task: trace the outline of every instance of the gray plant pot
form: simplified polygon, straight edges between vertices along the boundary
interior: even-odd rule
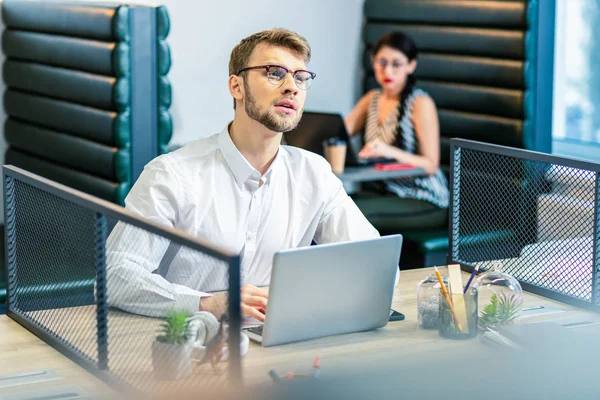
[[[171,344],[154,341],[152,345],[152,355],[154,372],[156,379],[169,380],[178,380],[190,376],[192,372],[192,352],[193,346],[191,342],[183,345]]]

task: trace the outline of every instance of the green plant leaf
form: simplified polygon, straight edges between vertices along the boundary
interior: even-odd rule
[[[493,326],[512,322],[517,316],[520,310],[520,303],[518,295],[514,293],[510,294],[502,293],[498,296],[497,294],[492,295],[490,304],[485,306],[480,317],[480,323],[485,326]]]
[[[158,341],[162,343],[175,344],[182,344],[186,343],[190,336],[189,327],[189,312],[184,311],[171,310],[164,319],[164,321],[160,326],[160,335],[156,337]]]

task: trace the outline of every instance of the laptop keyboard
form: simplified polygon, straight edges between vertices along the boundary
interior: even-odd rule
[[[246,328],[245,330],[254,334],[259,335],[257,336],[262,336],[263,333],[263,329],[264,325],[259,325],[261,326],[257,326]]]

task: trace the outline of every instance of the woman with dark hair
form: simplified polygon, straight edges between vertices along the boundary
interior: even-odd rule
[[[381,186],[384,195],[372,193],[356,196],[355,202],[371,222],[380,230],[403,228],[441,226],[446,220],[449,197],[447,180],[439,167],[440,148],[438,115],[435,103],[425,91],[417,87],[414,72],[417,66],[418,49],[414,41],[407,35],[401,32],[394,32],[383,35],[373,46],[372,59],[375,77],[380,87],[365,94],[344,121],[350,136],[364,130],[364,146],[358,156],[367,158],[376,157],[393,158],[400,162],[424,168],[426,176],[414,178],[385,181]]]

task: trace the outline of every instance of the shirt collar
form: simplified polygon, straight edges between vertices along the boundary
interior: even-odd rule
[[[228,131],[229,125],[220,132],[218,139],[221,151],[229,167],[233,174],[237,184],[240,186],[250,177],[255,170],[243,156],[239,151],[233,142]]]
[[[274,171],[279,171],[284,166],[280,165],[285,152],[280,145],[275,158],[266,172],[263,177],[264,179],[264,184],[270,185],[275,173]]]
[[[221,132],[218,138],[219,146],[224,157],[235,178],[237,185],[242,186],[251,177],[253,173],[259,174],[257,170],[250,164],[236,147],[231,138],[228,130],[230,125],[228,124]],[[265,184],[269,184],[273,176],[273,170],[278,168],[276,166],[281,163],[281,160],[285,151],[282,151],[282,147],[280,145],[277,155],[269,168],[262,178]]]

